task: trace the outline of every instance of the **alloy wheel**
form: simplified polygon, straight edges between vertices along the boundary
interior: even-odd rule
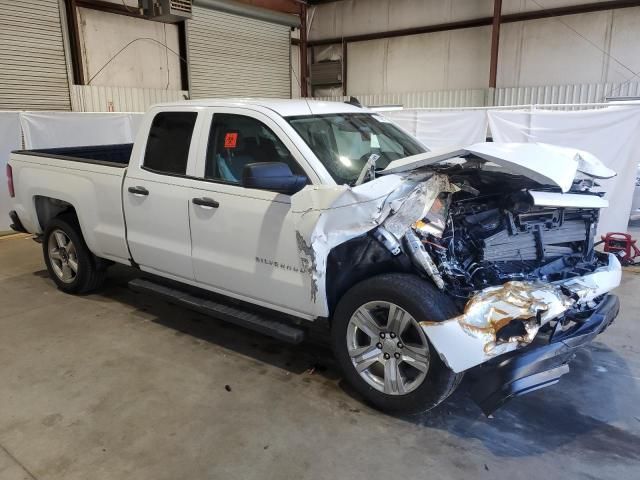
[[[429,347],[426,336],[413,316],[395,304],[383,301],[367,302],[358,308],[351,317],[348,325],[346,337],[348,352],[354,367],[361,377],[376,390],[391,395],[404,395],[413,391],[423,383],[429,370],[430,358]]]
[[[51,266],[53,271],[60,280],[66,283],[72,283],[76,278],[78,270],[78,259],[75,245],[64,231],[60,229],[56,229],[49,235],[48,244],[48,253]]]

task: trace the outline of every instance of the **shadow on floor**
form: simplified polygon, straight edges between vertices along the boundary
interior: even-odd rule
[[[633,433],[640,430],[640,418],[637,425],[630,428],[618,426],[625,420],[624,412],[627,408],[640,402],[640,396],[624,358],[603,344],[596,342],[579,352],[576,358],[571,364],[571,372],[563,377],[559,384],[516,399],[497,411],[493,418],[486,418],[468,396],[469,380],[463,381],[459,389],[444,403],[432,411],[415,416],[395,418],[421,427],[439,429],[464,439],[476,439],[497,456],[515,458],[540,454],[552,450],[561,450],[565,454],[586,455],[598,455],[604,461],[640,461],[640,436]],[[324,382],[333,384],[358,401],[363,401],[340,377],[330,349],[317,342],[307,342],[297,346],[292,346],[236,326],[201,315],[157,298],[133,292],[127,288],[127,282],[141,274],[133,270],[118,266],[111,269],[107,283],[99,295],[90,295],[91,301],[102,302],[114,301],[132,306],[135,312],[156,323],[175,330],[176,335],[188,335],[287,371],[309,382],[311,376]]]
[[[90,295],[94,301],[112,300],[129,305],[146,316],[151,315],[154,322],[175,330],[176,335],[188,335],[287,371],[293,374],[319,374],[330,380],[337,381],[339,377],[331,352],[322,335],[317,334],[300,345],[290,345],[244,328],[230,324],[171,303],[167,300],[141,293],[134,292],[127,287],[128,280],[141,276],[139,272],[125,267],[115,266],[110,269],[107,283],[98,295]]]
[[[640,397],[625,362],[617,353],[600,343],[595,343],[579,352],[570,365],[572,369],[558,384],[515,399],[499,410],[490,419],[479,414],[468,395],[469,383],[464,383],[444,404],[430,412],[403,420],[422,426],[441,429],[464,438],[472,438],[482,442],[484,446],[497,456],[508,457],[519,457],[535,455],[557,449],[567,454],[597,456],[604,461],[640,460],[640,434],[632,432],[640,429],[621,425],[629,418],[625,414],[629,406],[640,401]],[[617,365],[608,372],[598,372],[602,364]]]

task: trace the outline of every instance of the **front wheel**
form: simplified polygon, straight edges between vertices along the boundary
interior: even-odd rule
[[[45,231],[43,241],[43,253],[48,272],[60,290],[69,293],[86,293],[99,287],[104,280],[106,274],[105,270],[88,248],[84,240],[78,223],[75,217],[71,215],[63,215],[52,220],[48,225]]]
[[[415,413],[431,409],[446,399],[455,390],[463,375],[456,374],[444,364],[419,325],[420,321],[441,321],[456,315],[456,309],[452,302],[432,285],[416,276],[407,274],[386,274],[366,280],[352,287],[341,299],[334,314],[332,325],[332,341],[335,354],[347,381],[373,406],[386,412]]]

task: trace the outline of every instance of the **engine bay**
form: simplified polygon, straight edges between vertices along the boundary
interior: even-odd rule
[[[441,194],[425,218],[414,225],[414,229],[434,262],[451,295],[460,299],[466,299],[477,290],[511,281],[536,281],[553,282],[581,276],[592,272],[602,264],[594,248],[594,241],[599,209],[536,206],[524,185],[519,185],[510,178],[508,183],[497,176],[488,185],[475,183],[471,175],[466,175],[459,183],[461,191]],[[504,192],[504,185],[521,187]]]

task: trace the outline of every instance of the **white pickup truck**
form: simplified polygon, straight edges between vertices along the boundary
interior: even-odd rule
[[[100,286],[108,266],[116,261],[148,273],[130,284],[138,290],[167,296],[184,305],[290,342],[301,342],[313,321],[329,324],[334,352],[347,380],[372,405],[386,411],[418,412],[439,405],[457,386],[465,371],[474,371],[471,395],[487,414],[514,396],[558,382],[576,349],[590,341],[612,322],[619,310],[618,298],[608,293],[620,283],[621,269],[617,257],[594,250],[594,237],[600,210],[608,206],[595,180],[616,175],[588,153],[546,145],[481,143],[461,150],[431,151],[386,118],[355,105],[312,101],[240,99],[195,101],[155,106],[146,115],[134,144],[78,147],[13,152],[7,167],[14,229],[35,234],[42,243],[47,270],[60,289],[69,293],[86,293]]]

